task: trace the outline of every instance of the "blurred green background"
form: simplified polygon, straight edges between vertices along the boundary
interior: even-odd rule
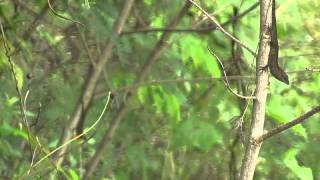
[[[212,21],[207,18],[194,6],[190,7],[175,27],[166,27],[186,3],[181,0],[136,0],[119,38],[110,37],[113,24],[124,5],[124,1],[103,0],[56,0],[51,2],[54,9],[61,15],[81,22],[83,26],[58,17],[51,12],[46,1],[5,0],[0,2],[0,17],[8,43],[13,53],[11,59],[14,64],[18,86],[24,98],[28,92],[26,104],[26,113],[30,128],[30,133],[41,143],[42,147],[33,145],[31,151],[27,141],[28,132],[23,128],[16,85],[12,75],[1,36],[0,63],[0,176],[16,179],[81,179],[84,174],[84,167],[96,151],[103,136],[108,129],[121,104],[127,106],[128,110],[91,179],[114,179],[118,180],[145,179],[182,179],[235,179],[243,157],[244,147],[243,142],[250,126],[252,103],[238,98],[229,92],[221,79],[223,72],[216,60],[208,51],[208,47],[214,50],[223,62],[232,88],[240,94],[251,95],[255,86],[255,60],[247,51],[239,47],[215,27]],[[277,0],[277,21],[280,50],[279,64],[289,75],[290,85],[288,86],[270,77],[266,114],[265,130],[269,130],[278,125],[289,121],[309,110],[320,103],[320,63],[319,1],[315,0],[298,1],[292,0]],[[270,139],[263,144],[255,174],[255,179],[300,179],[304,180],[320,178],[320,162],[317,155],[320,151],[319,115],[315,115],[306,122]],[[106,102],[108,91],[113,93],[106,113],[94,131],[90,131],[85,142],[75,141],[70,144],[63,165],[58,168],[51,163],[49,158],[26,174],[30,167],[32,156],[35,162],[58,145],[59,139],[72,114],[86,81],[89,65],[99,57],[109,38],[115,40],[112,55],[104,68],[95,90],[94,99],[85,120],[85,129],[96,121]],[[255,0],[198,0],[199,4],[222,24],[226,30],[238,38],[253,50],[257,50],[259,38],[259,6]],[[167,33],[163,50],[142,84],[133,85],[152,53],[158,49],[154,47],[163,33]],[[235,128],[248,102],[249,105],[243,117],[242,127]],[[138,88],[137,93],[129,94],[133,88]]]

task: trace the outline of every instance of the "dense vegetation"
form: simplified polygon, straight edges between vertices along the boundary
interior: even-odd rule
[[[45,1],[1,0],[0,5],[1,36],[0,63],[0,177],[10,177],[14,179],[104,179],[173,179],[235,179],[241,167],[253,112],[253,100],[241,98],[230,92],[225,83],[224,72],[228,77],[230,88],[239,95],[253,96],[256,86],[256,60],[252,54],[222,32],[213,21],[191,2],[179,0],[149,0],[105,1],[95,0],[67,1],[57,0]],[[295,1],[277,0],[276,5],[278,34],[280,50],[279,63],[289,76],[290,86],[269,77],[265,130],[269,130],[281,124],[289,122],[319,105],[320,69],[320,34],[319,15],[320,3],[316,0]],[[305,122],[274,136],[263,143],[255,172],[255,179],[320,179],[320,162],[317,157],[320,150],[319,115],[315,114]],[[198,0],[197,3],[235,37],[258,53],[260,26],[259,2],[253,0]],[[224,69],[215,57],[222,61]],[[76,136],[84,132],[83,136]]]

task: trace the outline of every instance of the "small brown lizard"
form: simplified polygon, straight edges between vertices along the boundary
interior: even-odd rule
[[[284,71],[279,65],[278,60],[278,56],[279,48],[277,34],[276,16],[275,9],[275,0],[272,0],[272,22],[270,32],[271,37],[270,46],[270,51],[269,55],[268,66],[272,75],[273,76],[280,81],[284,83],[289,85],[289,81],[288,76]]]

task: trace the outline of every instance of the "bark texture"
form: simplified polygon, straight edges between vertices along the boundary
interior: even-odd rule
[[[239,180],[249,180],[253,179],[255,168],[257,164],[258,157],[261,146],[261,143],[256,143],[256,139],[260,137],[263,133],[264,124],[265,118],[266,100],[267,96],[268,78],[268,73],[265,67],[267,66],[270,49],[271,34],[272,20],[272,0],[260,0],[260,35],[259,50],[256,65],[256,87],[255,94],[256,98],[254,101],[253,114],[250,131],[246,147],[245,155],[243,159]]]

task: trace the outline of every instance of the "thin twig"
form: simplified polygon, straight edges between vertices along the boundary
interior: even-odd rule
[[[10,54],[12,55],[16,54],[21,50],[22,46],[21,42],[23,41],[27,41],[31,36],[34,31],[35,31],[37,26],[39,25],[40,21],[44,19],[45,15],[46,15],[48,10],[50,9],[48,4],[46,3],[39,13],[36,14],[36,15],[32,21],[23,33],[21,38],[17,38],[17,36],[15,40],[13,43],[14,51]],[[51,2],[51,6],[52,5],[55,0],[52,0]],[[18,0],[13,0],[15,4]],[[16,5],[21,6],[21,4],[18,4]],[[34,14],[32,13],[31,13],[27,12],[32,15]],[[24,63],[24,61],[22,61],[20,62]]]
[[[121,32],[130,13],[131,8],[135,0],[126,0],[121,11],[115,21],[111,32],[109,32],[110,35],[107,42],[104,46],[102,51],[96,58],[96,67],[90,66],[86,75],[86,83],[83,84],[82,91],[72,115],[65,128],[64,132],[61,137],[59,144],[65,144],[68,140],[72,138],[72,132],[77,129],[79,134],[85,119],[83,119],[87,113],[92,103],[94,91],[95,91],[97,83],[102,72],[104,65],[109,61],[112,56],[114,48],[115,42]],[[58,151],[56,155],[56,165],[61,165],[64,160],[65,156],[61,156],[67,149],[67,145]]]
[[[212,26],[204,28],[161,28],[163,27],[158,28],[152,27],[144,28],[134,29],[136,30],[125,31],[121,33],[121,36],[134,34],[141,33],[148,33],[165,32],[171,32],[188,33],[193,32],[200,33],[211,32],[209,31],[217,29],[217,26],[215,25]]]
[[[7,58],[8,62],[10,66],[10,70],[12,74],[15,83],[15,87],[19,98],[20,103],[19,104],[21,114],[22,118],[24,127],[25,126],[28,136],[28,141],[30,148],[30,154],[32,151],[30,129],[28,123],[25,110],[24,102],[21,91],[20,90],[16,73],[14,69],[14,64],[11,59],[10,52],[10,48],[8,45],[4,30],[2,23],[3,22],[0,22],[0,26],[3,40],[4,44],[5,51],[5,55]],[[25,100],[27,98],[26,96]]]
[[[27,175],[30,175],[31,170],[34,162],[34,160],[36,156],[37,146],[36,146],[32,155],[32,158],[31,163],[29,169],[27,173]]]
[[[209,48],[208,47],[209,52],[215,57],[221,66],[222,68],[222,70],[224,74],[225,80],[224,82],[226,86],[230,91],[232,93],[238,97],[244,99],[256,99],[256,97],[254,96],[244,96],[239,94],[231,89],[229,82],[227,77],[228,77],[227,75],[223,64],[219,57]]]
[[[189,82],[193,83],[205,81],[220,80],[224,80],[226,79],[226,75],[225,77],[213,77],[209,76],[211,77],[201,77],[190,79],[183,78],[171,79],[156,80],[152,80],[147,82],[136,84],[129,86],[122,87],[114,91],[124,91],[137,88],[141,86],[144,86],[161,84],[178,83],[182,83]],[[255,77],[253,76],[244,76],[234,75],[232,76],[227,76],[228,79],[252,79]]]
[[[151,27],[138,29],[126,31],[124,31],[120,34],[121,36],[134,34],[137,33],[145,33],[164,32],[169,32],[188,33],[205,33],[210,32],[219,28],[217,26],[216,24],[213,24],[209,26],[204,28],[164,28],[166,27],[155,28]],[[225,22],[220,25],[223,27],[229,24],[234,21],[243,17],[256,8],[259,4],[259,2],[257,2],[251,6],[246,10],[240,14],[236,16],[234,16]]]
[[[36,135],[34,139],[35,139],[36,148],[39,147],[40,152],[46,155],[47,154],[50,152],[51,151],[49,151],[43,146],[42,145],[38,137]],[[34,166],[34,159],[32,163],[31,162],[32,166],[30,166],[28,170],[23,173],[22,174],[18,179],[25,179],[24,177],[30,174],[28,173],[31,172],[31,171]],[[63,171],[60,167],[56,166],[53,162],[50,161],[50,162],[55,169],[55,170],[60,172]]]
[[[26,93],[26,94],[23,100],[23,104],[25,109],[27,109],[26,106],[27,99],[30,91],[28,89]]]
[[[31,126],[29,127],[36,126],[40,118],[40,116],[42,108],[42,105],[39,101],[39,106],[36,118],[34,122],[30,125]]]
[[[64,16],[61,15],[54,10],[50,2],[50,0],[47,0],[48,5],[52,13],[58,17],[65,20],[70,21],[74,23],[78,24],[82,26],[84,26],[84,24],[78,21],[74,20],[70,18],[68,18]]]
[[[176,83],[186,83],[184,82],[196,83],[206,81],[222,80],[226,80],[226,77],[227,77],[228,80],[250,79],[254,79],[254,76],[246,75],[229,75],[231,76],[218,77],[210,77],[212,76],[206,77],[200,77],[189,79],[183,78],[169,79],[165,79],[151,80],[147,82],[144,82],[126,86],[115,89],[112,92],[130,91],[139,87],[144,86],[158,85]],[[313,70],[309,68],[304,69],[306,70],[289,71],[285,72],[290,74],[290,73],[315,72],[320,72],[320,70]],[[105,93],[98,93],[100,92],[96,93],[95,98],[98,98],[102,96],[105,96]]]
[[[85,37],[81,32],[79,27],[77,27],[78,32],[80,37],[81,42],[84,47],[86,53],[89,59],[92,66],[96,67],[96,63],[93,57],[91,52],[90,51],[88,46],[87,41],[85,38]],[[102,71],[104,80],[106,84],[109,89],[109,91],[113,92],[114,93],[115,91],[112,84],[110,80],[106,69],[103,69]],[[114,99],[116,99],[116,103],[118,103],[117,98]]]
[[[318,106],[301,116],[285,124],[279,126],[273,129],[259,137],[256,141],[258,143],[260,143],[288,129],[298,124],[302,123],[315,114],[319,112],[320,112],[320,106]]]
[[[96,121],[87,129],[85,130],[80,134],[69,140],[52,151],[50,152],[34,164],[32,167],[35,167],[41,163],[41,162],[49,157],[59,150],[65,146],[66,146],[74,141],[78,139],[82,136],[86,134],[92,130],[94,128],[95,128],[98,123],[99,123],[103,116],[106,111],[108,104],[109,104],[111,92],[109,92],[108,95],[108,97],[105,105],[100,115]]]
[[[241,116],[240,116],[239,120],[236,125],[237,126],[239,126],[234,128],[239,128],[240,139],[241,139],[243,145],[245,145],[245,140],[243,130],[243,125],[244,117],[249,106],[250,102],[251,101],[247,101],[246,105],[243,111]],[[251,96],[253,96],[254,92],[255,91],[252,91]]]
[[[220,30],[227,36],[233,40],[241,46],[245,48],[247,50],[255,57],[257,56],[255,52],[255,51],[252,50],[231,34],[224,29],[217,20],[202,8],[202,7],[192,0],[189,0],[189,2],[190,2],[194,5],[203,13],[211,20],[215,23]]]
[[[211,77],[201,77],[190,79],[183,78],[171,79],[167,79],[153,80],[146,82],[141,83],[137,83],[132,85],[121,87],[111,92],[114,93],[126,91],[132,92],[131,91],[133,90],[143,86],[161,85],[165,84],[182,83],[188,82],[191,83],[195,83],[208,81],[221,80],[225,80],[225,77],[213,77],[209,76]],[[233,75],[231,76],[227,76],[228,80],[249,79],[247,80],[254,79],[254,76],[245,75],[241,76],[237,75]],[[95,99],[99,99],[101,97],[105,96],[105,90],[102,91],[104,92],[97,92],[95,95]]]

